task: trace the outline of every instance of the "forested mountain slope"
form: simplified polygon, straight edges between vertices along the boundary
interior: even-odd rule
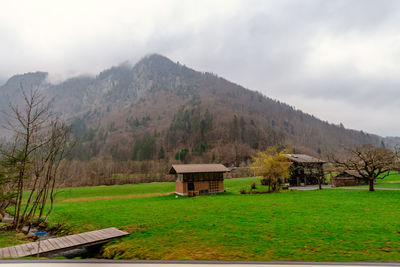
[[[331,152],[342,153],[345,148],[366,143],[380,145],[382,141],[381,137],[359,131],[351,130],[325,122],[283,103],[270,99],[257,92],[246,89],[213,74],[196,71],[160,55],[151,55],[144,58],[135,65],[123,64],[106,70],[94,77],[76,77],[55,85],[46,82],[46,73],[39,72],[13,76],[6,84],[0,87],[0,109],[5,110],[9,102],[18,103],[20,87],[27,88],[38,87],[50,98],[54,99],[54,109],[57,114],[71,123],[74,135],[80,140],[70,157],[77,159],[86,160],[96,157],[113,160],[160,160],[190,162],[219,162],[231,165],[237,165],[245,161],[258,150],[262,150],[271,145],[276,145],[292,147],[295,151],[322,157]]]

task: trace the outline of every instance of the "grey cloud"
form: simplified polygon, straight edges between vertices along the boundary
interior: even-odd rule
[[[73,38],[65,50],[58,53],[56,58],[29,51],[29,44],[23,43],[18,35],[12,33],[12,27],[0,27],[0,57],[6,61],[0,65],[0,78],[19,72],[35,71],[37,67],[45,71],[61,73],[66,77],[82,73],[96,74],[103,69],[127,60],[133,63],[148,53],[160,53],[195,69],[213,72],[248,88],[261,91],[267,95],[280,99],[287,99],[292,96],[305,101],[319,99],[333,100],[352,107],[351,111],[360,109],[373,115],[377,109],[382,110],[391,125],[400,112],[400,77],[388,77],[384,70],[378,70],[373,75],[362,73],[355,64],[324,65],[304,72],[314,48],[310,45],[317,36],[328,35],[333,37],[356,33],[368,40],[374,33],[387,34],[386,31],[395,29],[400,23],[400,1],[326,1],[322,0],[280,1],[243,1],[237,13],[210,17],[194,26],[187,21],[175,26],[175,17],[187,10],[180,9],[180,2],[173,2],[175,14],[169,14],[166,20],[152,17],[147,18],[155,22],[147,37],[138,41],[131,33],[131,28],[140,26],[115,24],[115,31],[103,35],[101,28],[95,28],[86,36]],[[400,135],[400,127],[390,125],[380,131],[373,129],[376,133]],[[337,117],[333,115],[328,119],[344,122],[346,126],[357,125],[361,122],[347,118]],[[400,59],[400,51],[393,55],[393,60]],[[312,110],[317,117],[326,113]],[[365,122],[365,129],[372,129],[367,125],[375,122]],[[166,27],[170,20],[173,27]],[[27,64],[36,61],[41,64]],[[17,51],[24,51],[20,56]],[[335,107],[324,107],[334,110]]]

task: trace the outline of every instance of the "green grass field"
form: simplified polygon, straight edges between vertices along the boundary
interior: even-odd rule
[[[238,194],[239,190],[245,186],[248,190],[252,181],[260,181],[256,178],[225,179],[226,194],[190,198],[171,195],[155,195],[174,191],[174,183],[158,183],[134,185],[92,187],[64,189],[57,194],[58,199],[50,219],[51,223],[67,222],[75,232],[79,232],[115,226],[130,232],[130,236],[108,243],[102,252],[104,257],[118,259],[155,259],[236,260],[293,260],[316,261],[400,261],[400,191],[379,191],[331,189],[308,191],[294,191],[270,194]],[[0,241],[0,246],[4,246],[7,242]],[[389,177],[395,181],[400,177]],[[94,200],[100,197],[104,200]]]
[[[383,179],[377,179],[377,183],[375,184],[375,188],[400,188],[400,174],[396,172],[391,172],[391,174],[387,177]],[[361,186],[357,186],[357,188],[368,188],[368,185],[363,185]]]

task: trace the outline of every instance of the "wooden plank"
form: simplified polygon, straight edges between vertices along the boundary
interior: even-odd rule
[[[59,241],[65,245],[65,247],[69,247],[70,245],[71,244],[67,241],[66,237],[61,237],[56,239],[60,240]]]
[[[55,243],[56,243],[57,246],[61,249],[65,248],[67,246],[62,242],[60,242],[62,241],[56,238],[55,238],[51,240]]]
[[[54,247],[55,250],[58,250],[62,248],[59,246],[58,246],[57,242],[55,242],[53,238],[51,238],[46,240],[50,243],[49,244],[53,245],[51,246]]]
[[[45,242],[46,246],[48,247],[50,251],[52,250],[56,250],[57,248],[48,240],[50,239],[47,239],[40,242]]]
[[[46,240],[41,240],[39,246],[40,244],[41,249],[43,246],[44,251],[52,250],[52,248],[48,243]]]
[[[29,250],[32,254],[31,255],[35,253],[37,253],[37,243],[36,245],[33,241],[32,243],[28,243],[27,245]]]
[[[48,247],[47,242],[42,241],[41,240],[39,244],[39,242],[35,242],[38,244],[39,248],[39,253],[45,252],[49,250],[52,250]]]
[[[57,243],[58,241],[59,246],[63,248],[68,247],[68,244],[61,238],[55,238],[56,241],[57,239]]]
[[[112,229],[112,233],[113,232],[120,235],[125,235],[128,233],[126,232],[121,230],[114,227],[110,229]]]
[[[101,240],[103,238],[98,238],[97,236],[92,233],[94,232],[87,232],[89,233],[84,233],[80,234],[86,239],[91,241],[89,242],[93,242]]]
[[[102,240],[109,237],[105,234],[98,231],[94,231],[90,233],[95,236],[100,240]]]
[[[89,243],[99,241],[99,239],[92,235],[90,234],[92,233],[81,233],[83,234],[78,235],[87,241]]]
[[[81,239],[85,240],[86,243],[90,243],[93,242],[92,239],[85,234],[78,234],[77,237],[79,238],[83,238]]]
[[[98,230],[99,232],[104,234],[105,236],[110,237],[110,234],[106,231],[104,230],[106,229],[101,229],[103,230]]]
[[[100,230],[99,229],[100,233],[102,233],[107,236],[108,240],[110,238],[120,237],[126,235],[127,235],[127,233],[119,230],[115,228],[109,228]]]
[[[10,250],[8,246],[6,249],[5,247],[4,253],[4,257],[8,257],[6,258],[11,257]]]
[[[46,241],[56,250],[60,249],[60,247],[51,239],[53,238],[46,239]]]
[[[108,234],[115,234],[115,233],[117,229],[113,227],[109,228],[107,228],[100,230]]]
[[[104,241],[107,242],[111,239],[117,237],[128,235],[128,233],[113,227],[109,228],[93,231],[57,238],[52,238],[40,241],[40,247],[39,254],[53,252],[60,250],[82,246],[86,246]],[[14,257],[12,258],[37,255],[39,242],[33,242],[4,248],[0,248],[0,258]]]
[[[23,250],[21,249],[21,245],[17,245],[16,247],[15,245],[15,248],[17,252],[18,257],[20,257],[25,256],[23,254]]]
[[[67,247],[69,247],[69,243],[67,241],[66,243],[65,237],[60,237],[62,238],[57,238],[58,241],[62,244],[64,248]]]
[[[3,253],[4,251],[3,257],[6,257],[4,258],[8,257],[7,258],[10,257],[11,257],[10,252],[8,247],[4,248],[4,249]]]
[[[29,248],[27,244],[23,244],[22,243],[21,248],[23,251],[23,256],[29,255],[30,253],[30,252]]]
[[[90,234],[99,240],[105,239],[103,238],[105,237],[101,235],[97,232],[99,231],[92,231],[94,232],[90,232]]]
[[[42,240],[40,243],[39,252],[40,254],[45,253],[49,250],[44,246],[42,246]]]
[[[109,237],[109,235],[108,235],[103,232],[99,231],[96,231],[93,233],[101,239],[108,239]]]
[[[80,236],[79,234],[75,235],[74,237],[81,242],[81,244],[87,243],[88,241]]]
[[[15,247],[14,246],[9,248],[11,257],[15,258],[19,256],[18,255]]]
[[[98,231],[94,231],[89,233],[88,234],[100,240],[106,238],[106,236],[104,236],[100,233]]]
[[[81,237],[80,239],[79,236],[75,235],[70,235],[72,236],[68,236],[67,239],[69,241],[75,245],[75,246],[85,243],[85,239],[84,241]]]
[[[72,236],[68,236],[64,237],[64,241],[70,244],[70,246],[74,246],[79,245],[80,241],[78,242],[74,237],[74,235],[70,235]]]

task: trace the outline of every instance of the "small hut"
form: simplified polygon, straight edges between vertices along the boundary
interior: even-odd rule
[[[224,192],[224,187],[223,182],[224,178],[224,174],[229,171],[224,165],[220,164],[173,164],[169,172],[171,174],[175,174],[177,178],[175,186],[175,193],[180,195],[187,196],[191,196],[209,194],[219,193]]]
[[[283,155],[293,163],[290,167],[290,174],[289,183],[291,186],[310,185],[314,185],[318,184],[318,179],[324,177],[323,164],[327,162],[304,154],[285,154]]]
[[[345,170],[336,176],[331,178],[330,180],[333,187],[350,186],[355,186],[363,184],[367,184],[366,180],[355,170]]]

